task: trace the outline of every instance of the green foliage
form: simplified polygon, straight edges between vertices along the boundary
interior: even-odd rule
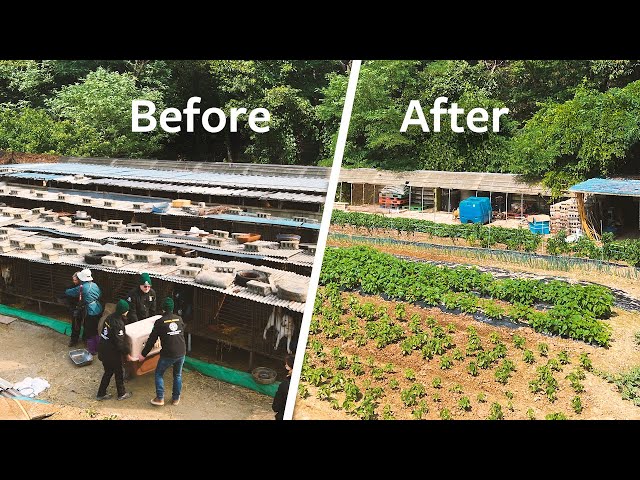
[[[490,420],[503,420],[504,418],[501,405],[498,403],[492,403],[490,407],[490,411],[489,415],[487,419]]]
[[[418,383],[413,383],[410,388],[401,391],[401,399],[406,406],[410,406],[417,405],[419,398],[426,396],[426,391],[423,385]]]
[[[455,384],[450,388],[450,392],[459,394],[463,393],[463,390],[461,385],[459,384]]]
[[[472,376],[474,377],[478,376],[479,373],[478,368],[476,362],[471,361],[468,366],[467,368],[467,372]]]
[[[446,408],[445,408],[441,410],[440,411],[439,415],[441,420],[452,420],[452,416],[450,411]]]
[[[583,409],[583,407],[580,396],[576,396],[571,400],[571,404],[573,409],[576,414],[581,414]]]
[[[471,411],[472,407],[469,397],[465,396],[464,396],[460,398],[458,402],[458,406],[461,410],[466,411]]]
[[[532,364],[535,363],[535,358],[533,352],[530,350],[528,349],[524,351],[523,356],[523,361],[528,364]]]
[[[416,379],[416,377],[415,373],[413,369],[406,369],[404,372],[404,374],[405,378],[412,381]]]
[[[432,380],[432,387],[438,389],[442,387],[442,381],[440,377],[434,377]]]
[[[487,400],[486,394],[482,392],[481,392],[477,394],[477,399],[479,403],[485,403]]]
[[[391,379],[389,382],[389,387],[393,390],[395,390],[399,388],[399,383],[397,379]]]
[[[534,410],[531,408],[529,408],[526,413],[529,420],[534,420],[536,419]]]
[[[383,409],[382,414],[382,419],[385,420],[394,420],[395,418],[393,411],[392,412],[391,407],[388,403]]]
[[[518,334],[514,334],[512,338],[515,347],[519,349],[524,349],[526,343],[526,339]]]
[[[418,403],[417,408],[412,409],[412,415],[414,419],[418,420],[422,419],[425,414],[429,412],[428,406],[424,400],[420,400]]]
[[[579,359],[580,364],[585,370],[590,371],[591,371],[593,367],[592,362],[590,358],[588,353],[585,352],[580,354]]]
[[[566,416],[563,413],[559,412],[554,412],[556,413],[551,413],[546,415],[545,418],[545,420],[567,420]]]
[[[640,406],[640,367],[637,367],[629,371],[616,376],[613,380],[618,390],[622,395],[622,399],[630,401],[636,406]]]
[[[549,348],[548,349],[548,344],[542,342],[537,345],[539,354],[544,357],[547,357]]]

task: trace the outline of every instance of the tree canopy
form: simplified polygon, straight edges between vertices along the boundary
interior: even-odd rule
[[[63,155],[177,159],[314,165],[331,161],[332,145],[340,120],[321,114],[327,87],[331,78],[348,76],[348,61],[281,61],[181,60],[177,61],[141,60],[102,61],[94,60],[26,60],[22,61],[0,61],[0,149],[33,153],[53,153]],[[266,108],[271,112],[270,131],[262,135],[241,127],[236,134],[224,130],[216,135],[197,127],[194,132],[167,133],[158,128],[151,132],[131,132],[131,100],[138,99],[153,101],[158,112],[167,107],[183,109],[191,96],[201,97],[200,111],[216,106],[227,112],[233,107]],[[331,90],[343,102],[344,94]]]
[[[640,60],[605,61],[525,60],[426,60],[422,61],[367,61],[362,64],[343,163],[344,167],[373,167],[392,170],[415,170],[484,171],[522,174],[529,178],[541,180],[558,192],[571,183],[590,177],[639,172],[637,158],[640,148],[640,115]],[[449,127],[440,132],[424,132],[418,127],[409,128],[406,133],[399,133],[410,100],[419,100],[426,114],[436,97],[448,96],[448,105],[455,101],[467,112],[472,108],[509,108],[511,113],[502,117],[500,131],[453,133]],[[320,115],[324,118],[339,118],[341,111],[337,104],[343,80],[335,76],[325,90],[326,96]]]

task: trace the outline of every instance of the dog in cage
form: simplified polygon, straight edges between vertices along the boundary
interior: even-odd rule
[[[267,332],[271,327],[275,327],[277,337],[274,350],[277,350],[280,342],[283,338],[287,337],[287,353],[291,354],[291,339],[292,339],[295,327],[293,317],[285,311],[282,307],[274,306],[270,315],[263,333],[263,338],[265,341]]]

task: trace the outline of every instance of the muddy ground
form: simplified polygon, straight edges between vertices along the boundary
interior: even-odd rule
[[[148,402],[155,397],[154,374],[150,373],[125,382],[126,389],[133,392],[132,398],[122,401],[116,401],[115,382],[112,378],[108,391],[115,396],[107,401],[97,401],[95,397],[103,371],[101,362],[96,358],[92,364],[81,367],[75,366],[68,357],[68,337],[47,328],[20,320],[16,320],[8,325],[0,324],[0,377],[15,384],[27,377],[42,377],[50,383],[51,387],[40,394],[37,398],[54,403],[60,409],[48,419],[79,419],[168,420],[172,419],[189,420],[218,419],[273,419],[273,413],[271,409],[272,397],[208,377],[194,371],[184,371],[181,404],[173,407],[169,402],[162,407],[155,407]],[[165,373],[165,399],[170,396],[172,379],[170,370]]]

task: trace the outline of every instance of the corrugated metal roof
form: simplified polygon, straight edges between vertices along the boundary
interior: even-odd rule
[[[593,178],[577,184],[569,188],[569,191],[579,193],[585,193],[606,195],[619,196],[625,196],[640,197],[640,180],[630,179],[611,179]]]
[[[305,303],[283,300],[273,294],[264,296],[250,292],[247,288],[232,284],[226,288],[215,287],[196,283],[193,279],[174,274],[181,266],[168,266],[157,263],[149,263],[131,262],[119,268],[115,268],[102,265],[92,265],[84,263],[84,258],[80,255],[67,255],[61,254],[59,259],[55,261],[48,261],[43,259],[40,251],[32,250],[16,249],[0,254],[1,257],[20,258],[28,261],[40,263],[70,265],[119,274],[125,274],[138,273],[144,271],[148,272],[152,278],[157,278],[205,289],[218,291],[230,295],[265,304],[284,307],[290,310],[302,313],[305,307]],[[275,285],[284,280],[302,284],[308,286],[309,278],[298,274],[261,266],[256,266],[240,262],[224,262],[202,258],[197,259],[209,265],[224,265],[236,268],[236,270],[246,269],[253,270],[259,270],[269,273]],[[94,242],[81,242],[65,239],[65,243],[87,249],[93,248],[103,250],[161,255],[165,252],[142,251],[111,245],[101,245]],[[60,242],[60,239],[38,236],[37,240],[42,244],[44,249],[51,249],[53,241]],[[188,261],[195,260],[190,258],[178,257],[179,264],[186,265]]]
[[[102,165],[75,163],[26,163],[23,164],[0,165],[0,171],[46,173],[66,175],[83,175],[91,177],[97,177],[117,179],[129,179],[134,178],[142,180],[164,182],[169,180],[173,183],[198,185],[272,189],[326,193],[328,186],[328,180],[321,178],[285,176],[250,175],[246,174],[198,172],[188,171],[139,169],[124,166],[116,167]]]
[[[242,215],[223,214],[207,215],[206,217],[220,219],[220,220],[237,221],[248,223],[277,225],[301,228],[306,228],[318,230],[320,229],[320,224],[300,222],[291,220],[272,218],[268,219]]]
[[[21,232],[36,231],[93,241],[105,242],[111,239],[132,243],[143,243],[151,245],[188,246],[199,251],[226,255],[239,258],[262,258],[282,263],[309,266],[313,264],[314,256],[309,254],[304,250],[294,250],[266,249],[259,252],[252,252],[244,250],[244,244],[239,244],[233,240],[229,240],[218,247],[209,246],[206,242],[187,236],[185,231],[185,238],[178,238],[149,234],[148,232],[134,233],[121,232],[117,233],[89,228],[85,228],[74,225],[63,225],[59,223],[45,221],[44,219],[35,217],[28,221],[14,220],[13,225],[18,228]]]
[[[530,194],[533,195],[540,194],[550,196],[550,191],[538,183],[530,184],[523,182],[518,175],[511,174],[491,173],[465,172],[429,171],[424,170],[395,172],[365,168],[349,169],[342,168],[339,181],[354,184],[393,185],[403,185],[406,181],[410,187],[458,189],[464,190]]]
[[[116,194],[109,192],[88,192],[76,190],[69,190],[75,194],[67,194],[65,201],[58,198],[59,189],[51,189],[38,187],[34,188],[29,186],[3,186],[4,192],[0,192],[0,197],[17,197],[33,199],[43,203],[43,207],[47,202],[64,203],[76,206],[80,209],[89,206],[102,209],[146,213],[151,213],[152,207],[170,202],[170,199],[158,199],[154,197],[132,196]],[[258,223],[289,226],[314,230],[319,230],[319,224],[306,222],[297,222],[284,218],[275,217],[271,219],[264,219],[251,215],[206,215],[203,217],[223,218],[244,223]],[[179,208],[170,207],[165,213],[154,213],[160,215],[195,217],[199,216]],[[88,204],[84,203],[85,197],[101,202]],[[103,204],[103,200],[112,201],[113,205],[109,207]],[[134,207],[134,203],[139,203],[143,207],[138,209]],[[129,198],[136,201],[123,201],[118,198]],[[42,193],[44,197],[38,197],[36,193]],[[10,191],[18,192],[12,195]]]
[[[94,158],[78,157],[60,157],[57,162],[64,163],[83,163],[112,166],[123,166],[135,168],[152,169],[183,170],[198,172],[231,173],[239,175],[250,175],[254,174],[261,175],[279,175],[301,177],[315,177],[328,179],[332,170],[328,167],[310,166],[245,163],[215,162],[181,161],[149,159]]]

